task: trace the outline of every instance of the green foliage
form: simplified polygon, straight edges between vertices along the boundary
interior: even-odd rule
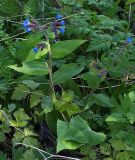
[[[85,144],[90,144],[90,146],[92,146],[98,144],[99,144],[105,140],[106,136],[102,133],[97,133],[93,131],[89,128],[89,126],[86,121],[85,121],[79,116],[75,116],[77,117],[72,118],[69,124],[66,124],[66,123],[59,120],[57,123],[57,133],[58,137],[57,152],[58,152],[64,149],[73,149],[77,148],[82,145]]]
[[[80,112],[81,111],[79,107],[80,106],[76,106],[78,105],[73,102],[74,95],[73,92],[64,92],[63,91],[62,96],[60,100],[59,98],[55,100],[55,106],[56,110],[57,110],[62,113],[66,112],[69,116],[71,116],[75,114]]]
[[[24,85],[20,84],[22,85],[18,85],[15,89],[12,96],[12,99],[19,100],[26,98],[26,97],[29,93],[30,91],[28,87]]]
[[[60,152],[61,156],[75,157],[83,160],[135,160],[135,132],[134,128],[135,120],[135,87],[134,83],[135,75],[135,40],[134,36],[135,32],[134,16],[135,8],[135,0],[109,0],[77,0],[59,0],[55,1],[45,0],[24,0],[20,1],[16,0],[1,0],[0,3],[0,63],[0,147],[2,151],[0,153],[0,160],[10,159],[21,160],[38,160],[47,159],[49,154],[54,154]],[[36,25],[30,33],[25,32],[22,23],[28,17],[32,25]],[[58,23],[62,20],[55,21],[56,14],[62,14],[62,19],[66,22],[64,27]],[[59,30],[60,27],[65,28],[64,35]],[[38,47],[38,52],[34,53],[33,48]],[[39,149],[46,151],[42,155]]]
[[[65,40],[67,41],[62,41],[57,43],[52,46],[52,55],[53,53],[52,57],[55,58],[62,58],[70,54],[77,48],[82,44],[86,42],[85,40]]]
[[[7,158],[6,154],[5,154],[2,152],[0,152],[0,159],[2,160],[6,160]]]
[[[68,63],[70,64],[65,64],[61,65],[59,69],[55,72],[54,73],[53,75],[54,83],[59,84],[65,83],[66,82],[72,78],[74,76],[78,74],[83,70],[84,66],[76,64],[77,63]]]
[[[44,75],[48,74],[48,69],[46,65],[47,64],[42,63],[44,62],[33,61],[31,62],[23,62],[21,67],[18,67],[16,64],[14,65],[7,66],[10,68],[18,72],[24,73],[30,75]]]

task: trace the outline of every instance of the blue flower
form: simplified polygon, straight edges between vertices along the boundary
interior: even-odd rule
[[[59,28],[59,31],[63,34],[65,32],[65,28]]]
[[[127,43],[132,43],[132,37],[128,37],[127,39]]]
[[[36,53],[38,52],[38,48],[36,46],[34,49],[33,47],[33,52]]]
[[[27,19],[23,21],[23,27],[27,33],[31,32],[32,28],[30,27],[31,21],[30,23],[29,19]]]
[[[63,16],[59,14],[57,14],[56,17],[57,20],[61,19]]]
[[[29,26],[30,22],[29,19],[27,19],[23,21],[23,26],[24,28]]]
[[[26,29],[25,27],[25,31],[28,33],[31,32],[32,29],[28,27]]]
[[[65,21],[63,19],[61,22],[60,20],[60,25],[64,26],[65,25]]]

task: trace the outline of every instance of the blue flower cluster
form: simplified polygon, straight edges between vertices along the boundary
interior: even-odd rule
[[[57,29],[58,30],[63,34],[65,31],[65,21],[64,20],[60,20],[64,17],[62,15],[58,14],[57,14],[55,18],[56,18],[56,20],[53,24],[53,28],[56,30]]]
[[[58,35],[58,31],[60,31],[60,33],[64,34],[65,30],[65,22],[62,18],[64,17],[60,14],[57,14],[54,21],[53,21],[52,25],[52,29],[55,34],[55,38],[57,39],[53,40],[57,42],[59,40]],[[27,33],[31,32],[33,29],[37,29],[38,28],[37,23],[32,21],[31,23],[29,19],[30,18],[26,18],[23,22],[23,27]],[[43,44],[38,44],[37,46],[33,48],[33,52],[36,53],[40,50],[38,49],[41,49],[41,52],[45,47],[45,45]]]
[[[28,26],[30,26],[30,22],[29,19],[27,19],[23,21],[23,27],[25,30],[25,31],[29,33],[29,31],[30,33],[32,29],[30,29],[32,28]]]

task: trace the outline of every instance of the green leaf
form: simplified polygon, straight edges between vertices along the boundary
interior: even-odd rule
[[[30,118],[24,111],[25,110],[21,108],[16,111],[14,113],[15,120],[11,120],[10,123],[11,126],[18,127],[23,127],[27,125],[28,121]]]
[[[12,103],[7,106],[10,113],[14,111],[16,109],[16,105],[13,103]]]
[[[41,102],[41,97],[43,96],[43,92],[39,90],[35,90],[30,96],[30,107],[32,108],[37,105],[37,104]]]
[[[66,134],[66,140],[72,140],[78,143],[83,144],[88,144],[92,146],[102,143],[106,138],[106,135],[103,133],[98,133],[90,129],[90,128],[87,122],[80,117],[81,116],[77,116],[73,118],[72,118],[70,122],[68,130]]]
[[[106,107],[113,107],[112,102],[111,104],[111,100],[107,95],[100,93],[102,94],[94,94],[93,97],[95,103],[101,106]]]
[[[68,125],[64,122],[60,120],[58,120],[57,123],[57,137],[58,135],[57,142],[57,153],[61,151],[61,150],[68,149],[72,150],[75,149],[79,148],[79,147],[82,145],[75,142],[71,141],[66,141],[65,136],[66,138],[66,134],[68,130]]]
[[[99,51],[104,50],[102,51],[107,50],[111,47],[112,41],[112,37],[108,35],[98,34],[100,35],[98,35],[94,37],[93,37],[92,41],[91,41],[89,46],[88,47],[87,51],[89,52],[94,51]]]
[[[33,80],[23,80],[22,83],[29,87],[29,88],[34,90],[35,89],[39,86],[39,83],[37,83]]]
[[[42,98],[41,105],[44,110],[46,114],[52,111],[53,109],[53,99],[52,98],[48,96],[45,96]]]
[[[54,71],[53,77],[54,83],[59,84],[61,84],[67,81],[73,77],[74,76],[78,74],[83,70],[84,66],[79,65],[75,63],[71,63],[67,64],[63,64],[55,73]]]
[[[19,100],[26,98],[26,97],[30,92],[29,88],[26,86],[22,84],[21,84],[17,86],[14,91],[12,97],[12,99]]]
[[[30,75],[47,75],[48,73],[48,69],[46,65],[42,62],[34,61],[30,62],[23,62],[21,67],[18,67],[17,64],[8,66],[10,68],[18,72],[19,72]]]
[[[0,131],[0,142],[3,142],[6,138],[4,132]]]
[[[70,54],[82,44],[86,42],[86,40],[68,40],[64,41],[61,41],[57,43],[52,46],[52,57],[57,59],[58,58],[62,58]]]
[[[23,155],[23,159],[21,160],[28,160],[29,157],[29,160],[38,160],[38,158],[36,158],[33,151],[31,150],[27,150]]]
[[[73,92],[69,91],[70,92],[63,92],[62,95],[61,99],[55,100],[55,106],[56,110],[57,110],[62,113],[66,112],[67,114],[68,112],[69,117],[70,117],[75,114],[80,112],[81,111],[79,107],[80,106],[78,106],[74,103],[73,102],[74,95]]]
[[[125,150],[127,147],[125,143],[123,142],[125,141],[119,140],[112,140],[111,143],[112,147],[117,151]]]
[[[116,117],[113,115],[109,115],[108,117],[107,115],[106,121],[109,122],[117,122],[117,117]]]
[[[87,72],[83,74],[83,79],[87,81],[89,87],[93,89],[98,88],[102,80],[100,77],[99,78],[96,72]]]
[[[0,151],[0,160],[7,160],[7,155]]]
[[[122,151],[124,152],[118,152],[118,154],[116,156],[116,160],[133,160],[131,157],[131,153],[126,151]]]
[[[45,45],[45,48],[42,50],[40,50],[36,53],[33,52],[33,50],[30,51],[27,58],[26,57],[26,62],[31,61],[38,59],[47,54],[50,49],[50,45],[46,42],[45,41],[43,45]]]
[[[135,3],[135,0],[127,0],[127,4],[130,4]]]

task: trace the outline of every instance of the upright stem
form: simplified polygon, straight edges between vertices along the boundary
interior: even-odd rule
[[[48,64],[49,68],[48,66],[49,72],[49,77],[50,91],[50,95],[54,94],[55,93],[54,88],[53,80],[52,75],[52,56],[51,47],[49,50],[49,66]],[[46,42],[47,40],[48,44],[50,44],[49,39],[47,34],[45,34]]]
[[[49,70],[50,84],[50,94],[53,94],[54,92],[54,88],[52,74],[52,54],[51,49],[50,47],[49,54]]]

